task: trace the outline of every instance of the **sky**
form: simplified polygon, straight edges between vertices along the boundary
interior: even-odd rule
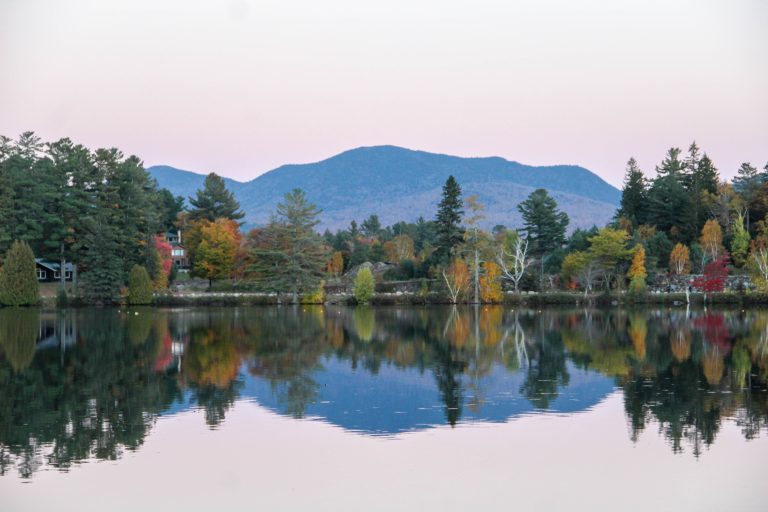
[[[462,156],[499,156],[531,165],[576,164],[589,168],[614,185],[621,185],[627,160],[633,155],[650,175],[670,146],[685,148],[694,140],[714,161],[723,177],[730,178],[744,160],[762,168],[768,161],[768,2],[760,0],[599,1],[423,0],[229,0],[0,0],[0,134],[13,137],[32,129],[46,141],[66,137],[90,147],[115,147],[140,157],[148,165],[163,164],[247,180],[285,163],[315,162],[354,147],[387,144]]]

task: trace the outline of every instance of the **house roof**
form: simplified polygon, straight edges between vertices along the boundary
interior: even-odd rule
[[[41,258],[35,259],[35,263],[52,271],[58,272],[60,269],[60,263],[58,262],[47,261]],[[68,262],[69,263],[65,263],[65,272],[73,272],[74,268],[73,264]]]

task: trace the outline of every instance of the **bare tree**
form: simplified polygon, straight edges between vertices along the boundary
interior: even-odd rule
[[[501,269],[502,277],[509,280],[513,283],[516,294],[519,289],[519,284],[527,268],[531,265],[532,261],[528,256],[528,240],[518,236],[513,243],[510,252],[505,248],[502,242],[497,253],[497,261]]]

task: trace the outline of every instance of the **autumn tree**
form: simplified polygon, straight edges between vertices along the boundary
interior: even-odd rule
[[[767,232],[759,235],[752,241],[748,269],[759,289],[768,291],[768,229]]]
[[[587,251],[576,251],[567,255],[563,261],[561,274],[564,281],[568,283],[573,283],[582,286],[585,298],[592,289],[593,284],[599,272],[598,264],[592,254]]]
[[[335,277],[339,277],[342,273],[344,268],[344,259],[342,251],[335,251],[332,255],[331,259],[328,261],[327,270],[329,274]]]
[[[238,225],[234,220],[220,218],[215,221],[206,223],[202,227],[200,232],[201,238],[196,253],[196,257],[193,270],[195,274],[208,279],[209,283],[209,288],[212,287],[213,280],[230,278],[234,269],[235,259],[241,238]]]
[[[728,254],[723,252],[717,259],[707,264],[704,269],[703,275],[695,279],[692,283],[694,287],[699,289],[706,293],[713,292],[723,292],[728,274]]]
[[[392,240],[390,240],[384,243],[384,249],[387,261],[393,263],[399,263],[404,260],[411,260],[415,259],[414,250],[414,241],[409,235],[405,234],[395,236]]]
[[[671,252],[670,257],[669,266],[672,273],[679,276],[690,273],[690,252],[687,246],[680,243],[678,243]]]
[[[370,301],[374,294],[375,284],[374,278],[370,268],[371,267],[365,266],[358,271],[355,277],[353,293],[356,299],[359,304],[367,305]]]
[[[501,268],[496,262],[489,261],[483,263],[483,274],[480,280],[480,297],[483,303],[500,303],[503,297],[500,278],[501,274]]]
[[[700,243],[705,253],[710,259],[712,261],[718,260],[723,251],[723,238],[721,226],[716,220],[712,219],[706,222],[702,230],[700,238]]]
[[[451,303],[456,304],[458,300],[467,290],[470,284],[470,276],[468,266],[461,258],[455,258],[448,268],[442,271],[442,275],[448,291]]]
[[[618,229],[608,228],[603,228],[595,235],[589,238],[590,246],[589,251],[591,258],[604,274],[605,278],[606,289],[610,287],[613,276],[617,274],[619,265],[627,260],[631,254],[631,250],[627,248],[627,243],[629,236],[626,231]]]
[[[631,264],[627,276],[630,281],[629,290],[634,293],[641,293],[645,291],[647,274],[645,267],[645,250],[641,243],[635,246]]]

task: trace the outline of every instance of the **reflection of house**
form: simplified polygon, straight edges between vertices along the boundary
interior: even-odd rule
[[[47,261],[40,259],[35,259],[36,266],[36,270],[38,281],[43,282],[52,282],[59,281],[60,277],[60,263]],[[72,281],[74,267],[73,267],[72,263],[66,263],[64,268],[65,270],[65,281]]]
[[[166,241],[171,245],[171,253],[173,264],[178,270],[188,270],[189,266],[188,256],[182,242],[181,231],[179,230],[175,232],[170,231],[165,234]]]

